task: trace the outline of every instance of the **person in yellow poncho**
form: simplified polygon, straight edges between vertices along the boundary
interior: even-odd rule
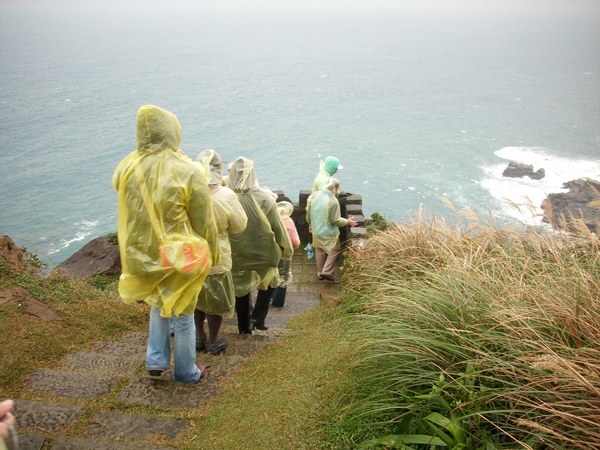
[[[274,289],[278,284],[278,265],[281,258],[292,258],[293,248],[288,233],[278,212],[275,200],[270,193],[260,187],[255,173],[253,161],[239,156],[231,165],[228,185],[236,194],[248,218],[248,224],[245,231],[238,235],[229,235],[232,251],[232,273],[235,289],[238,329],[240,334],[251,334],[254,328],[267,330],[264,321],[268,313],[270,298]],[[255,307],[250,316],[250,292],[255,289],[259,289]]]
[[[122,269],[118,292],[125,303],[144,301],[151,306],[149,338],[146,359],[146,366],[151,376],[160,376],[170,365],[170,326],[171,316],[174,326],[174,379],[183,383],[196,382],[203,376],[204,368],[196,365],[194,313],[199,292],[212,265],[221,262],[216,227],[213,216],[206,171],[179,150],[181,127],[177,117],[172,113],[156,106],[147,105],[140,108],[137,115],[136,130],[137,149],[128,155],[117,167],[112,179],[112,184],[118,195],[118,237]]]
[[[215,355],[219,354],[227,348],[228,344],[227,339],[218,337],[223,318],[233,317],[235,304],[235,295],[233,281],[231,274],[232,262],[229,234],[235,235],[244,231],[247,224],[247,217],[235,193],[230,189],[222,185],[222,161],[218,153],[211,149],[200,153],[195,160],[208,168],[210,175],[209,186],[214,215],[218,230],[221,255],[221,263],[212,267],[200,293],[195,313],[196,333],[196,349]],[[204,324],[205,318],[208,326],[208,336],[205,330]]]

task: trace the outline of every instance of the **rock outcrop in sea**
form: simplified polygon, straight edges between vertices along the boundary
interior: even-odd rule
[[[502,175],[506,177],[517,178],[521,178],[527,176],[532,179],[538,180],[545,177],[545,169],[541,168],[534,172],[533,169],[533,165],[524,164],[522,163],[510,162],[504,171]]]
[[[600,182],[590,179],[576,179],[563,184],[563,189],[570,189],[567,193],[550,193],[543,202],[541,206],[544,211],[543,221],[547,223],[551,223],[553,227],[573,232],[578,232],[577,223],[583,223],[592,232],[597,233],[600,229]]]

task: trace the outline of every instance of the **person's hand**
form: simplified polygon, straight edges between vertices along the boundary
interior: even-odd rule
[[[14,403],[12,400],[5,400],[0,403],[0,437],[5,440],[9,437],[10,431],[10,427],[15,425],[16,422],[14,416],[9,412],[13,409]]]
[[[348,224],[352,227],[354,227],[359,223],[357,222],[352,218],[354,217],[350,217],[348,220]]]

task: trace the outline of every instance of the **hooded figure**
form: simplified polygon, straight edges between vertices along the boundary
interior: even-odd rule
[[[181,136],[181,127],[175,115],[159,107],[148,105],[140,108],[137,118],[136,132],[137,150],[129,154],[118,166],[113,176],[112,183],[118,194],[118,235],[122,268],[122,273],[119,283],[119,292],[124,302],[130,303],[142,300],[161,311],[162,317],[170,317],[172,311],[176,315],[193,313],[202,284],[211,266],[220,262],[216,227],[213,217],[205,170],[180,153],[178,147]],[[207,243],[210,251],[207,259],[208,265],[205,270],[188,275],[174,269],[165,270],[159,250],[164,240],[174,235],[189,237],[190,242]]]
[[[337,258],[340,253],[339,227],[344,227],[347,225],[356,226],[357,222],[352,218],[346,219],[341,216],[339,202],[336,197],[339,192],[340,182],[332,176],[327,186],[308,197],[307,201],[306,220],[310,224],[312,235],[312,244],[315,250],[318,275],[319,280],[325,280],[334,281],[333,273]]]
[[[334,175],[338,170],[344,168],[339,163],[339,159],[332,156],[328,156],[324,161],[320,161],[320,169],[318,175],[315,177],[311,191],[311,194],[326,187],[332,175]]]
[[[185,382],[196,382],[204,371],[195,366],[195,345],[193,333],[193,316],[199,292],[212,265],[220,264],[220,257],[216,226],[213,218],[206,171],[183,154],[178,148],[181,136],[181,127],[175,115],[159,107],[147,105],[140,108],[137,115],[136,132],[137,149],[128,155],[117,167],[111,182],[118,195],[118,235],[122,272],[119,282],[119,293],[125,303],[144,301],[151,306],[150,333],[146,363],[151,375],[158,375],[168,368],[170,363],[170,346],[169,325],[171,316],[175,317],[175,380]]]
[[[228,182],[230,187],[237,195],[248,218],[248,225],[242,234],[230,236],[233,266],[232,273],[234,281],[236,300],[236,310],[238,317],[238,326],[240,333],[251,333],[253,327],[250,323],[250,308],[249,295],[252,290],[259,289],[256,305],[252,314],[252,318],[256,328],[265,330],[264,319],[267,315],[272,288],[278,284],[278,265],[281,257],[290,258],[293,254],[293,248],[287,231],[279,215],[274,198],[267,192],[259,187],[253,161],[239,156],[231,166]]]
[[[216,221],[221,258],[221,263],[212,267],[200,293],[195,313],[196,331],[196,350],[201,351],[205,350],[212,354],[218,354],[227,348],[227,339],[217,339],[223,318],[229,318],[233,316],[235,304],[235,295],[233,281],[231,274],[232,262],[229,234],[235,235],[244,231],[247,224],[247,217],[235,193],[230,189],[222,185],[222,161],[219,155],[213,150],[204,150],[195,160],[203,165],[210,174],[209,187],[215,221]],[[206,317],[208,324],[208,337],[204,330],[204,321]]]
[[[279,285],[274,289],[272,297],[272,307],[281,307],[285,306],[285,302],[287,287],[292,282],[291,258],[282,258],[279,263],[278,269],[279,281]],[[294,250],[300,246],[300,239],[294,222],[291,216],[294,210],[294,206],[287,198],[282,196],[277,201],[277,209],[288,232]]]

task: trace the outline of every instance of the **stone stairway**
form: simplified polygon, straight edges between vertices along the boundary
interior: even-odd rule
[[[219,391],[222,381],[232,376],[239,365],[249,358],[261,347],[278,339],[287,332],[286,324],[289,319],[318,305],[322,295],[337,295],[338,285],[317,281],[315,261],[306,259],[304,250],[298,249],[292,263],[293,281],[289,287],[284,308],[271,308],[266,322],[269,327],[268,331],[255,331],[253,335],[238,335],[235,317],[224,321],[220,337],[228,338],[229,346],[222,355],[198,354],[196,362],[206,367],[205,377],[198,384],[184,384],[173,381],[172,369],[166,370],[160,378],[148,377],[144,365],[147,333],[127,332],[114,341],[96,341],[89,352],[78,352],[65,356],[57,369],[38,368],[30,374],[27,387],[33,399],[40,394],[53,400],[45,402],[14,398],[20,450],[38,450],[42,448],[56,450],[137,450],[171,449],[170,442],[189,429],[188,420],[160,417],[174,410],[201,409],[206,401]],[[152,415],[118,413],[111,410],[111,404],[121,407],[131,405],[131,410],[137,412],[152,409]]]

